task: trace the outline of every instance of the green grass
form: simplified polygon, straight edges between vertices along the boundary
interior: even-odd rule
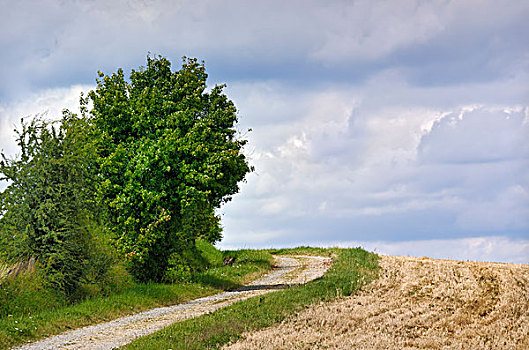
[[[323,248],[315,247],[302,246],[294,248],[268,249],[266,251],[271,254],[278,255],[301,255],[318,256],[331,257],[339,255],[343,250],[339,248]]]
[[[233,258],[233,264],[229,267],[216,265],[208,270],[194,274],[193,281],[205,285],[210,285],[220,289],[227,290],[235,289],[246,283],[259,277],[263,272],[270,269],[273,262],[273,258],[271,254],[265,251],[259,250],[239,250],[237,251],[227,251],[223,252],[223,258]]]
[[[217,348],[232,341],[238,340],[244,331],[253,331],[279,323],[286,318],[299,312],[310,305],[334,300],[339,297],[349,295],[356,292],[359,288],[377,277],[378,271],[378,257],[374,254],[358,249],[332,249],[327,251],[328,255],[337,254],[332,267],[324,276],[305,285],[290,288],[239,302],[210,314],[175,324],[150,336],[138,340],[128,345],[124,349],[198,349]],[[303,247],[289,250],[280,250],[280,254],[306,254],[311,252],[316,253],[317,249]]]
[[[204,296],[215,294],[220,290],[235,288],[245,282],[250,278],[254,278],[270,269],[273,259],[267,252],[250,250],[221,252],[206,247],[199,247],[200,251],[207,250],[202,254],[212,267],[204,271],[195,274],[191,282],[172,284],[138,284],[129,281],[130,286],[121,292],[106,296],[97,296],[72,305],[65,305],[66,301],[58,295],[42,287],[38,274],[28,274],[11,283],[4,283],[0,288],[0,349],[4,349],[71,329],[114,319],[123,316],[157,307],[176,304]],[[233,266],[223,266],[223,258],[228,256],[237,257]]]

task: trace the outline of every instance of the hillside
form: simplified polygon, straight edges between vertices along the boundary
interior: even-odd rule
[[[335,302],[312,307],[278,326],[243,335],[244,339],[226,348],[233,349],[302,349],[321,348],[344,349],[358,348],[379,349],[407,348],[424,349],[529,349],[529,265],[454,261],[394,256],[382,256],[380,262],[382,272],[379,279],[358,294]]]

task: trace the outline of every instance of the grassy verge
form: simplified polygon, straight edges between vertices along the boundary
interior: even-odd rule
[[[152,335],[138,340],[128,345],[124,349],[194,349],[217,348],[232,341],[239,339],[242,333],[248,331],[253,331],[279,323],[286,318],[297,313],[309,305],[318,303],[331,301],[341,296],[347,296],[357,291],[362,286],[376,278],[378,271],[378,257],[361,249],[333,249],[326,254],[337,254],[332,267],[323,277],[307,284],[268,294],[239,302],[210,314],[176,324]],[[280,254],[306,254],[311,249],[303,248],[282,250]]]
[[[227,290],[232,290],[257,278],[262,275],[264,271],[268,271],[271,267],[273,262],[273,258],[271,254],[266,251],[258,250],[238,250],[236,251],[227,251],[223,252],[223,259],[227,259],[232,261],[231,266],[219,266],[213,267],[203,272],[194,275],[192,280],[202,285],[213,286],[218,289]]]
[[[273,258],[270,254],[264,251],[246,250],[221,252],[212,250],[206,253],[218,256],[208,258],[219,262],[209,269],[193,275],[192,282],[173,284],[139,284],[131,283],[130,287],[118,293],[104,297],[100,296],[88,299],[76,304],[64,306],[64,301],[58,299],[49,291],[41,289],[38,280],[38,276],[27,276],[27,281],[17,280],[18,289],[9,289],[5,284],[0,289],[0,299],[15,305],[0,316],[0,349],[5,349],[23,343],[84,326],[114,319],[123,316],[157,307],[176,304],[204,296],[214,294],[221,290],[235,288],[270,269]],[[225,266],[222,262],[225,257],[234,258],[232,266]]]
[[[321,248],[317,247],[299,246],[301,247],[292,248],[270,249],[266,250],[268,253],[276,255],[303,255],[314,256],[333,257],[337,257],[344,250],[340,248]]]

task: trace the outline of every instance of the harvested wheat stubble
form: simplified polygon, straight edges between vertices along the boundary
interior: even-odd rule
[[[322,276],[329,267],[331,262],[330,258],[316,257],[294,256],[296,257],[276,257],[276,269],[275,269],[247,286],[235,291],[220,293],[212,296],[196,299],[182,304],[149,310],[141,313],[120,318],[112,321],[74,330],[16,348],[16,350],[71,349],[109,350],[128,344],[136,338],[154,333],[174,323],[199,316],[229,305],[237,301],[264,294],[290,285],[301,284]]]
[[[277,326],[243,336],[242,340],[225,348],[233,349],[409,349],[529,349],[529,265],[455,261],[393,256],[382,256],[380,263],[382,268],[380,278],[358,294],[333,303],[314,306]]]

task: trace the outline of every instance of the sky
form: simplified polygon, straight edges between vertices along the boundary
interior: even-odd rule
[[[164,55],[178,70],[183,55],[205,61],[209,87],[226,82],[225,92],[238,108],[238,129],[249,141],[245,151],[255,169],[232,201],[220,208],[225,236],[219,246],[223,249],[285,247],[304,245],[351,247],[360,246],[378,253],[470,260],[529,263],[529,34],[529,2],[524,0],[500,1],[477,0],[289,1],[206,0],[202,1],[126,0],[0,0],[0,149],[14,157],[17,153],[13,130],[22,118],[45,112],[49,119],[58,118],[63,108],[78,110],[79,93],[94,89],[98,69],[109,75],[121,67],[127,72],[145,64],[148,53]]]

